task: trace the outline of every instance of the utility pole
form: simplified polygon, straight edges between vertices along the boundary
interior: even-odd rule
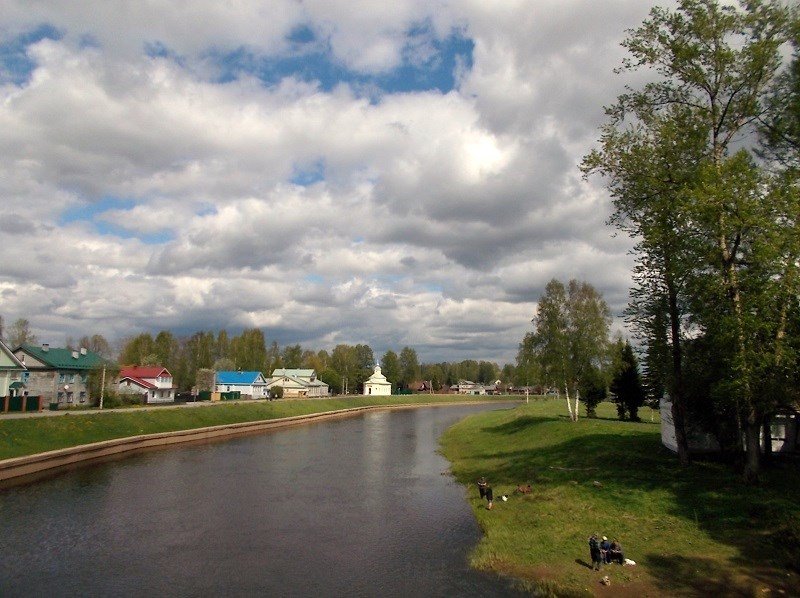
[[[106,367],[107,366],[103,365],[101,380],[100,398],[99,407],[101,410],[103,407],[104,393],[105,383]]]

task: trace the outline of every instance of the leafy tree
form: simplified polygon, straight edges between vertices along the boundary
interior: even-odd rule
[[[32,331],[28,319],[20,318],[15,321],[8,330],[7,334],[8,344],[11,348],[15,348],[23,344],[29,344],[34,345],[38,343],[38,338]]]
[[[639,421],[638,410],[644,403],[644,395],[639,374],[638,363],[631,344],[627,340],[623,343],[621,339],[614,345],[615,363],[614,374],[610,386],[610,390],[621,420],[628,417],[631,421]]]
[[[339,373],[341,380],[336,384],[341,388],[341,392],[347,394],[358,392],[358,388],[356,384],[356,376],[361,364],[357,363],[357,357],[353,346],[345,344],[339,344],[333,350],[331,354],[331,369]]]
[[[591,366],[584,376],[581,385],[581,390],[587,412],[587,417],[592,418],[596,418],[596,407],[607,397],[607,382],[605,372],[596,366]]]
[[[475,360],[463,360],[458,364],[458,368],[460,379],[467,380],[474,382],[477,382],[480,374],[479,367],[479,363]]]
[[[490,384],[498,379],[499,371],[497,364],[485,361],[480,361],[478,365],[478,371],[477,382],[484,384]]]
[[[283,367],[293,369],[300,368],[303,360],[303,352],[302,347],[298,344],[293,345],[288,345],[283,348],[282,353],[282,357]]]
[[[513,364],[508,363],[503,366],[500,376],[503,382],[507,384],[513,384],[515,377],[515,368]]]
[[[219,358],[213,363],[212,369],[217,372],[224,371],[236,371],[236,364],[229,358]]]
[[[153,342],[153,353],[157,356],[156,361],[156,365],[161,365],[170,370],[176,365],[179,352],[179,343],[175,336],[170,331],[160,331],[156,336]]]
[[[730,364],[743,399],[742,415],[747,421],[749,476],[756,475],[759,468],[756,435],[760,410],[754,400],[753,372],[748,364],[748,331],[740,253],[750,243],[738,234],[746,231],[730,220],[735,211],[731,187],[748,188],[747,202],[758,194],[746,183],[750,169],[741,158],[731,157],[731,148],[763,113],[764,101],[780,62],[780,48],[786,38],[787,11],[777,2],[748,2],[740,9],[711,0],[681,0],[676,11],[655,7],[642,26],[631,32],[623,44],[631,55],[623,63],[623,70],[650,70],[658,79],[620,96],[617,105],[607,110],[611,121],[604,130],[601,153],[591,155],[584,167],[608,175],[619,221],[626,217],[642,240],[639,278],[639,303],[633,306],[647,335],[656,343],[664,342],[663,332],[647,326],[668,323],[670,328],[671,378],[665,381],[672,399],[680,462],[689,463],[684,421],[686,407],[680,339],[676,338],[682,319],[681,298],[691,300],[693,311],[703,311],[703,325],[727,330],[732,354]],[[657,346],[652,358],[664,352]],[[669,318],[657,311],[666,307]],[[630,159],[623,154],[636,149]],[[721,293],[710,293],[714,284]],[[711,294],[718,302],[708,303]]]
[[[388,381],[395,385],[399,384],[401,377],[401,373],[399,360],[397,354],[391,350],[387,350],[381,360],[382,374],[386,377]]]
[[[263,333],[260,329],[255,328],[243,330],[239,336],[234,337],[231,341],[231,357],[238,368],[245,371],[264,371],[267,367],[267,352]]]
[[[112,357],[113,353],[111,346],[103,335],[97,334],[89,336],[83,336],[79,341],[79,347],[83,347],[99,355],[105,359],[109,359]]]
[[[318,371],[318,375],[319,379],[326,383],[329,387],[332,393],[336,394],[340,394],[343,392],[343,388],[342,384],[343,378],[339,372],[332,368],[329,367],[321,371]]]
[[[363,391],[364,382],[372,375],[376,361],[372,349],[366,344],[357,344],[353,349],[356,368],[354,376],[354,388],[359,391]]]
[[[421,367],[421,373],[422,379],[430,383],[432,390],[437,391],[441,389],[444,383],[445,377],[444,369],[438,364],[423,364]]]
[[[567,289],[560,281],[553,279],[548,284],[538,304],[538,313],[534,320],[536,328],[531,341],[544,378],[564,389],[570,418],[577,422],[580,392],[592,387],[598,372],[603,372],[607,366],[608,330],[611,320],[610,311],[599,293],[588,283],[571,280]],[[570,397],[574,397],[574,409],[570,401]]]
[[[518,386],[522,386],[529,387],[540,381],[549,384],[555,384],[554,380],[543,380],[541,376],[541,364],[538,359],[536,343],[538,337],[532,332],[528,332],[524,337],[519,346],[517,357],[517,363],[514,373],[513,383]]]
[[[783,168],[796,172],[800,169],[800,20],[796,12],[791,35],[794,51],[790,64],[776,79],[766,102],[766,111],[761,119],[760,126],[762,155],[777,163]]]
[[[407,388],[409,384],[419,379],[420,373],[419,364],[416,351],[412,348],[406,346],[401,351],[399,357],[400,373],[401,371],[400,383],[403,387]]]
[[[215,354],[217,359],[229,358],[230,354],[230,339],[226,330],[220,330],[217,335],[215,346]]]
[[[127,340],[122,349],[119,360],[122,365],[145,365],[145,361],[153,361],[158,359],[152,357],[155,353],[154,341],[150,333],[142,333]]]

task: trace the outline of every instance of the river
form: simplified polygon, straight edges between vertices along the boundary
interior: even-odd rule
[[[505,580],[468,569],[468,553],[481,536],[462,487],[447,474],[448,462],[437,453],[439,437],[445,429],[468,414],[501,406],[468,405],[379,412],[219,442],[148,452],[119,461],[88,466],[35,483],[0,491],[0,596],[507,596],[515,594]]]

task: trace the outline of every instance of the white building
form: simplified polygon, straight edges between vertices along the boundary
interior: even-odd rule
[[[376,364],[374,368],[374,373],[365,381],[363,393],[365,395],[391,395],[391,384],[381,372],[380,366]]]
[[[263,399],[268,396],[267,386],[267,382],[261,372],[255,371],[221,371],[216,373],[215,391],[220,393],[235,392],[241,393],[241,398]]]
[[[329,396],[329,388],[327,384],[317,378],[316,372],[312,369],[297,369],[281,368],[274,370],[270,379],[267,385],[268,392],[275,387],[283,387],[283,397],[325,397]]]
[[[120,393],[142,395],[147,403],[162,403],[175,402],[175,388],[172,375],[166,368],[159,366],[129,366],[123,368],[120,372],[117,388]]]

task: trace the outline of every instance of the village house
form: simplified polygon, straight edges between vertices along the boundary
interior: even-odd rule
[[[451,385],[450,390],[459,394],[470,395],[486,395],[487,393],[486,387],[481,384],[465,380],[460,380],[457,385]]]
[[[325,397],[329,396],[329,388],[327,384],[318,379],[315,370],[311,369],[294,369],[283,368],[274,370],[267,386],[268,392],[277,387],[283,388],[283,397]]]
[[[174,402],[176,388],[173,383],[173,377],[167,369],[161,366],[125,366],[120,372],[117,387],[118,392],[124,394],[136,394],[142,396],[146,404],[165,403]]]
[[[220,393],[237,392],[241,393],[241,398],[262,399],[267,398],[267,382],[261,372],[255,371],[221,371],[216,373],[215,391]]]
[[[763,450],[768,442],[771,453],[782,454],[795,454],[800,453],[800,405],[796,404],[792,407],[787,406],[770,418],[769,425],[762,432],[760,440]],[[716,453],[720,452],[720,445],[712,433],[703,430],[688,417],[685,425],[689,451],[693,453]],[[678,449],[672,410],[672,399],[666,394],[659,400],[662,444],[672,452],[677,453]],[[768,431],[769,439],[765,438]]]
[[[52,348],[45,342],[40,347],[25,343],[13,350],[14,354],[27,370],[23,375],[22,380],[29,394],[43,396],[48,402],[69,405],[91,404],[96,397],[89,397],[88,384],[89,373],[92,369],[101,367],[106,361],[99,355],[84,348],[77,350],[66,348]]]
[[[0,398],[15,396],[21,393],[21,389],[25,387],[22,378],[26,369],[19,359],[14,354],[9,347],[0,340]]]
[[[381,367],[376,364],[372,375],[365,381],[363,395],[391,395],[391,384],[381,372]]]

